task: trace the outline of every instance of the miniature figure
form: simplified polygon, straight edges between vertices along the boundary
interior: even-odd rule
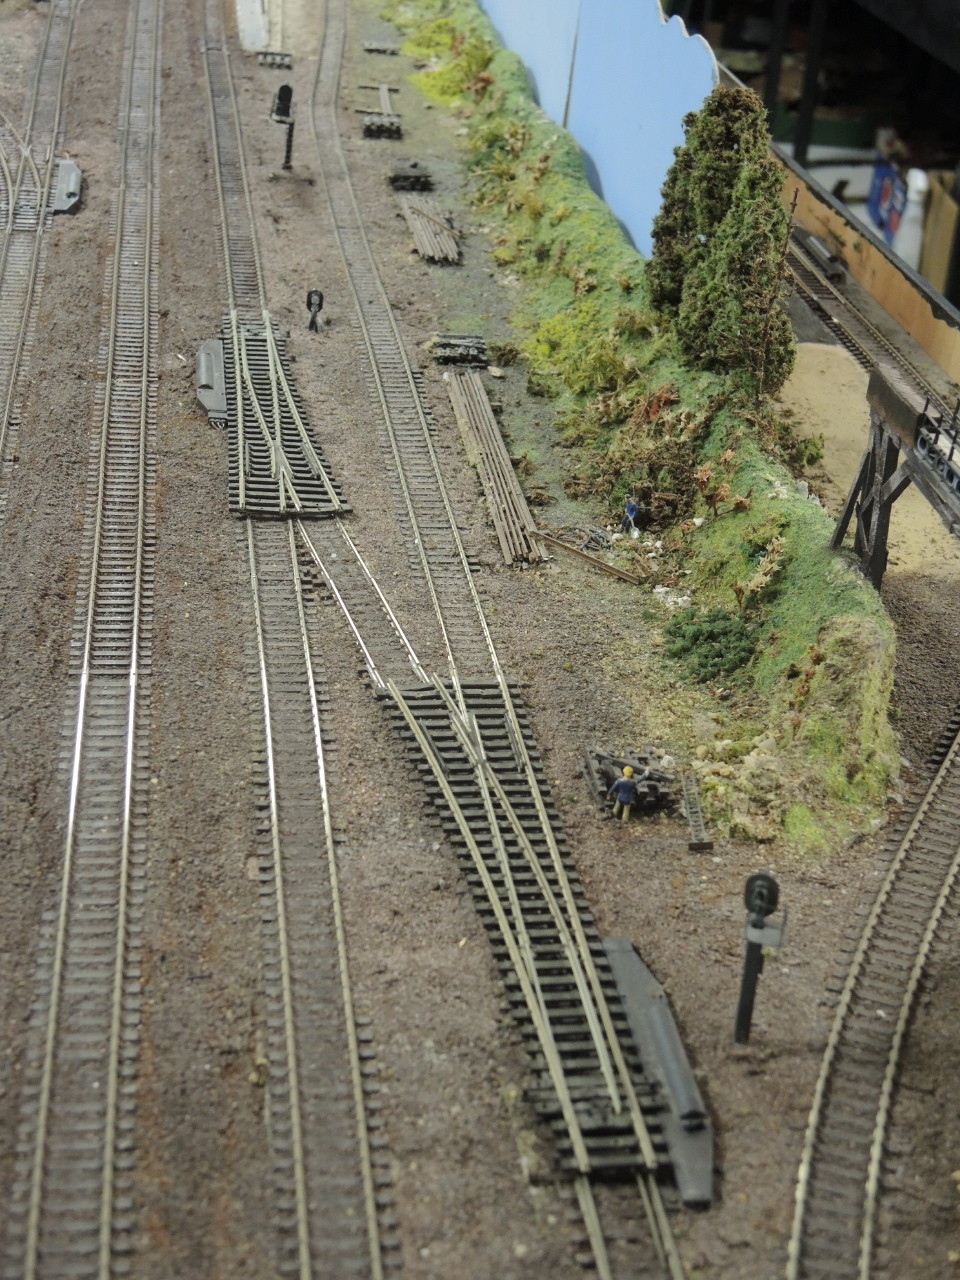
[[[614,816],[622,815],[622,822],[628,822],[633,805],[636,803],[638,796],[637,783],[634,779],[634,769],[628,765],[623,768],[621,778],[615,780],[608,792],[608,798],[615,797],[613,809]]]

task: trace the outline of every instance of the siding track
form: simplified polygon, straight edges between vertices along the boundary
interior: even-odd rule
[[[208,2],[204,53],[220,216],[220,232],[229,308],[222,330],[228,398],[229,506],[236,515],[322,517],[349,510],[315,439],[291,380],[282,344],[267,309],[263,275],[246,172],[238,110],[219,10]]]
[[[257,762],[259,823],[257,832],[268,1129],[273,1161],[274,1246],[277,1274],[308,1280],[329,1276],[381,1278],[399,1264],[398,1242],[385,1217],[391,1205],[389,1162],[380,1128],[377,1071],[365,1018],[354,1008],[340,900],[336,846],[340,839],[326,781],[331,753],[329,700],[316,656],[321,647],[315,610],[305,608],[301,562],[310,576],[304,519],[347,511],[308,425],[269,312],[243,155],[241,128],[218,0],[207,0],[204,50],[222,227],[221,236],[229,312],[222,329],[229,402],[230,508],[244,519],[240,537],[249,572],[252,609],[251,693],[263,750]],[[321,540],[335,526],[323,521],[310,527]]]

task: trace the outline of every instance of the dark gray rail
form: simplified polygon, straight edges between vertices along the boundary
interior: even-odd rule
[[[869,1280],[884,1143],[900,1056],[918,988],[943,911],[955,888],[960,859],[960,740],[954,740],[894,855],[856,949],[840,996],[815,1093],[798,1176],[796,1207],[787,1270],[789,1280],[830,1277],[845,1280]]]
[[[103,1279],[127,1268],[136,1230],[130,1197],[140,997],[140,932],[146,856],[145,841],[148,714],[153,557],[153,439],[156,415],[156,211],[154,142],[158,118],[160,3],[141,0],[131,7],[119,124],[121,159],[111,223],[115,249],[107,272],[98,400],[101,419],[91,438],[87,512],[70,672],[76,698],[65,715],[64,768],[67,797],[66,833],[58,902],[44,920],[22,1102],[17,1167],[9,1211],[3,1275],[9,1280]]]

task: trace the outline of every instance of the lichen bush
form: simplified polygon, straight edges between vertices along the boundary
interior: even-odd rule
[[[686,123],[686,139],[666,180],[649,263],[627,242],[612,212],[589,188],[578,146],[533,102],[525,69],[513,54],[498,47],[491,27],[473,0],[393,0],[386,11],[427,66],[417,80],[424,92],[451,105],[464,127],[466,187],[493,239],[492,255],[519,284],[513,324],[530,391],[550,399],[567,469],[559,481],[567,494],[617,516],[626,495],[635,496],[647,530],[659,540],[658,569],[645,568],[646,581],[692,596],[693,612],[672,624],[649,594],[638,598],[638,615],[663,618],[664,638],[692,682],[725,689],[722,715],[736,740],[738,718],[775,737],[796,782],[773,813],[781,834],[810,850],[825,849],[875,816],[898,761],[887,714],[893,670],[893,633],[875,592],[828,546],[832,522],[790,472],[816,457],[821,443],[800,439],[770,399],[792,367],[792,338],[781,308],[780,269],[787,228],[761,104],[750,91],[717,89]],[[733,831],[739,822],[718,787],[704,796],[710,814]],[[625,538],[620,553],[636,567],[641,544]]]
[[[664,630],[667,643],[664,650],[668,656],[681,661],[692,679],[699,682],[713,681],[740,671],[754,656],[757,629],[741,613],[715,608],[704,611],[689,607],[668,623]]]

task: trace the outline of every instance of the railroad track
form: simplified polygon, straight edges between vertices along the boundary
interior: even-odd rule
[[[530,1099],[554,1129],[561,1161],[574,1179],[590,1242],[592,1263],[603,1278],[613,1274],[595,1203],[592,1177],[615,1172],[640,1181],[647,1199],[647,1263],[674,1277],[683,1273],[663,1212],[657,1178],[664,1162],[654,1117],[655,1099],[622,1022],[618,999],[563,842],[526,718],[501,667],[474,580],[474,566],[460,536],[418,375],[403,344],[368,244],[337,129],[336,100],[346,32],[346,7],[341,0],[329,5],[310,119],[313,141],[353,301],[375,398],[380,408],[384,453],[393,463],[411,560],[427,585],[446,660],[447,676],[404,686],[378,672],[366,645],[366,663],[465,867],[517,1012],[522,1018],[534,1075]],[[364,632],[337,571],[325,570],[333,593],[360,641]]]
[[[391,1205],[388,1155],[379,1129],[376,1064],[364,1018],[354,1007],[340,902],[336,818],[329,795],[330,705],[317,657],[322,648],[315,611],[305,606],[304,589],[312,562],[303,519],[349,511],[309,429],[269,312],[243,155],[242,134],[218,0],[207,0],[204,48],[229,312],[221,332],[232,417],[228,424],[231,510],[244,517],[240,536],[249,571],[253,629],[251,689],[264,751],[258,762],[261,819],[257,840],[261,909],[265,1080],[273,1164],[274,1251],[278,1273],[308,1280],[321,1275],[365,1275],[377,1280],[399,1264],[398,1240],[386,1220]],[[322,539],[327,521],[312,526],[312,536]]]
[[[154,141],[158,127],[160,3],[141,0],[130,9],[119,119],[120,161],[110,227],[114,250],[107,272],[98,390],[99,428],[91,437],[87,512],[69,673],[76,698],[66,710],[63,753],[67,810],[62,872],[56,903],[44,916],[25,1070],[15,1179],[9,1206],[3,1275],[10,1280],[56,1280],[81,1274],[106,1278],[125,1266],[136,1234],[130,1199],[140,999],[140,939],[146,866],[145,829],[154,537],[153,496],[156,404],[157,242]]]
[[[884,1148],[901,1055],[916,997],[944,910],[954,893],[960,862],[957,828],[960,806],[960,723],[954,720],[945,737],[936,772],[909,825],[891,852],[891,862],[858,942],[838,1002],[814,1096],[798,1176],[795,1214],[788,1252],[787,1280],[804,1280],[808,1277],[869,1280],[876,1234]]]
[[[52,217],[50,198],[59,134],[67,55],[72,37],[77,0],[52,0],[37,54],[36,66],[23,120],[17,123],[0,112],[0,343],[0,477],[5,479],[15,456],[22,392],[20,377],[32,343],[36,317],[34,304],[42,284],[45,255],[43,234]],[[5,508],[7,485],[0,482],[0,518]]]
[[[892,366],[901,373],[908,385],[912,386],[948,419],[950,415],[942,395],[885,335],[864,315],[859,312],[852,302],[819,268],[813,260],[804,253],[800,244],[795,239],[785,258],[795,290],[839,342],[865,370],[870,370],[880,364]]]

